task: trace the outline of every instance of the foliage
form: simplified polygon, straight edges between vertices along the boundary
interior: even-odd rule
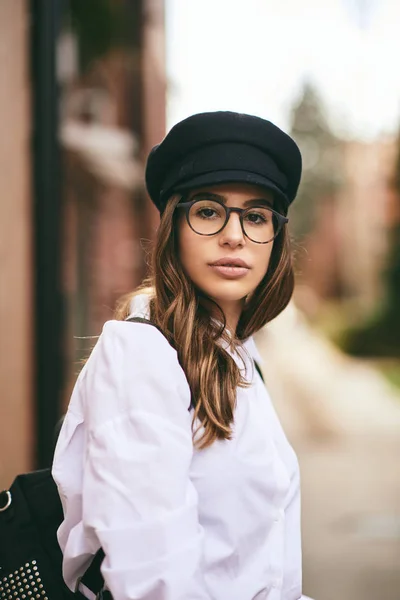
[[[112,47],[119,45],[121,42],[121,32],[123,29],[123,19],[122,8],[119,3],[114,2],[111,0],[69,0],[69,5],[70,25],[77,37],[78,42],[80,66],[81,70],[85,71],[91,64],[95,60],[102,57],[108,53]]]
[[[306,82],[299,101],[292,111],[292,121],[291,134],[298,144],[302,153],[303,161],[303,170],[302,179],[298,194],[298,199],[291,209],[291,217],[292,231],[296,240],[302,240],[307,234],[313,230],[317,216],[318,207],[326,198],[331,197],[340,184],[341,169],[340,160],[340,143],[331,130],[325,114],[325,109],[317,91],[312,84]]]
[[[400,361],[393,361],[387,362],[385,361],[381,362],[377,361],[376,366],[389,382],[394,386],[400,389]]]
[[[360,356],[385,357],[389,356],[396,357],[400,357],[400,349],[398,327],[398,319],[392,321],[387,310],[383,312],[373,315],[366,323],[361,326],[349,329],[342,338],[342,349],[353,355]]]
[[[371,319],[361,327],[348,332],[346,348],[350,353],[362,356],[377,356],[400,357],[400,224],[399,220],[400,210],[400,135],[399,135],[397,160],[393,180],[393,184],[397,194],[397,209],[394,223],[390,232],[390,248],[388,256],[388,265],[384,276],[386,291],[386,297],[385,302]]]

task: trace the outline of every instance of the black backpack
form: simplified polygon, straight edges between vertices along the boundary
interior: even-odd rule
[[[57,488],[49,468],[17,476],[10,489],[0,493],[0,600],[70,600],[84,597],[78,592],[74,593],[69,590],[62,577],[62,555],[57,539],[56,532],[63,519],[63,512]],[[104,582],[100,572],[100,567],[104,554],[100,549],[81,580],[98,598],[106,598],[108,593],[102,592]]]
[[[51,469],[44,469],[17,476],[10,489],[0,493],[0,600],[71,600],[75,598],[86,598],[79,591],[80,583],[89,589],[98,600],[112,599],[111,594],[103,589],[104,583],[100,568],[105,553],[100,549],[94,557],[88,569],[78,581],[76,591],[71,592],[62,578],[62,555],[57,539],[57,531],[63,520],[63,511],[57,488],[51,474]],[[128,321],[154,324],[147,320],[137,317]],[[262,378],[258,364],[254,365]]]
[[[12,484],[11,488],[0,493],[0,600],[71,600],[75,598],[85,598],[79,591],[80,584],[84,585],[95,595],[97,600],[112,598],[109,592],[103,590],[104,582],[100,569],[104,554],[101,548],[94,557],[88,569],[78,581],[76,591],[71,592],[62,578],[62,553],[57,540],[57,531],[63,520],[63,511],[56,484],[49,468],[17,476]],[[153,324],[145,319],[133,318],[128,321]]]

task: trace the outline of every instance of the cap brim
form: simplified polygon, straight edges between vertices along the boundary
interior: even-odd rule
[[[222,171],[216,171],[195,176],[184,181],[179,182],[174,188],[174,191],[181,192],[206,186],[227,183],[245,183],[262,187],[273,192],[276,196],[284,201],[288,206],[289,202],[288,199],[284,193],[270,180],[258,174],[246,171],[230,170],[224,170]]]

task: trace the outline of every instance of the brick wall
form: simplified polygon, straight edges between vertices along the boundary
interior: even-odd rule
[[[31,314],[31,210],[29,176],[29,114],[28,51],[28,21],[27,4],[25,0],[1,0],[0,5],[0,489],[8,485],[16,473],[28,469],[31,465],[31,344],[32,337]]]

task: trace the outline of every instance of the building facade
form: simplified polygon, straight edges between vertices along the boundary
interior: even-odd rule
[[[32,200],[30,180],[30,96],[28,50],[28,34],[29,18],[25,0],[3,0],[0,4],[0,191],[0,370],[0,489],[19,470],[27,468],[31,461],[33,412],[32,407],[32,358],[34,351],[32,335],[32,270],[33,266],[31,225],[32,217]]]
[[[54,135],[59,141],[60,163],[59,196],[53,200],[60,203],[60,235],[54,241],[56,254],[60,256],[58,276],[62,308],[57,326],[61,333],[55,344],[61,348],[60,375],[52,391],[46,390],[46,365],[41,330],[37,323],[38,305],[41,301],[41,290],[37,290],[38,257],[34,242],[37,237],[37,188],[33,183],[36,176],[32,137],[38,126],[32,102],[41,74],[41,64],[32,70],[31,51],[33,10],[41,3],[34,0],[3,0],[0,4],[0,111],[1,118],[0,155],[0,277],[0,358],[0,489],[9,485],[16,474],[44,465],[37,452],[44,433],[47,440],[41,456],[45,459],[51,455],[52,420],[41,423],[47,407],[55,414],[52,402],[59,403],[59,412],[63,411],[81,359],[89,348],[81,338],[98,335],[105,320],[112,316],[116,299],[139,284],[146,271],[145,245],[154,237],[158,215],[146,196],[143,184],[144,160],[148,150],[165,135],[165,97],[166,87],[164,37],[164,0],[143,0],[133,3],[114,3],[125,7],[128,41],[111,48],[83,72],[73,55],[77,50],[70,32],[60,31],[55,67],[60,86],[57,109],[59,120]],[[64,3],[51,0],[56,13]],[[41,389],[37,382],[40,369],[42,374]],[[59,317],[49,313],[49,322]],[[47,347],[46,354],[59,350]]]

